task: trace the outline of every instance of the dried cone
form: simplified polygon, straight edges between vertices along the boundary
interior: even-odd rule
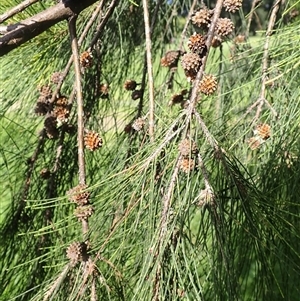
[[[82,261],[83,255],[83,244],[79,242],[73,242],[72,245],[71,243],[67,249],[66,254],[70,261],[71,265],[75,266],[78,262]]]
[[[195,168],[195,163],[193,159],[187,158],[182,158],[180,162],[180,168],[183,172],[188,173],[194,170]]]
[[[55,84],[58,84],[62,79],[62,72],[54,72],[51,76],[51,82]]]
[[[207,95],[211,95],[212,94],[216,91],[217,87],[217,83],[216,78],[212,75],[204,75],[202,80],[201,81],[199,85],[199,91]]]
[[[98,149],[102,146],[103,142],[102,138],[101,138],[97,132],[93,131],[87,131],[84,137],[84,141],[86,148],[92,151],[94,151]]]
[[[169,67],[171,70],[175,71],[177,68],[178,63],[179,59],[182,54],[182,52],[178,50],[171,50],[170,52],[169,50],[161,60],[161,65],[165,67]]]
[[[134,130],[139,132],[140,131],[144,128],[145,124],[145,119],[141,117],[138,118],[134,121],[132,125],[132,129],[134,129]]]
[[[230,19],[226,18],[219,18],[216,23],[215,31],[217,35],[218,35],[221,37],[226,37],[230,34],[231,34],[234,29],[234,25],[232,21]]]
[[[79,206],[74,210],[74,214],[78,219],[79,221],[88,220],[88,219],[94,212],[94,207],[91,205],[82,205],[84,206]]]
[[[53,117],[54,115],[57,119],[58,123],[66,123],[68,120],[69,114],[70,112],[68,108],[67,107],[59,106],[55,106],[53,110]]]
[[[270,126],[267,124],[260,124],[258,125],[257,125],[256,129],[257,133],[263,140],[267,140],[270,136],[271,134],[270,130]]]
[[[223,7],[224,7],[226,11],[233,13],[237,11],[242,5],[242,0],[224,0],[223,3]]]
[[[125,91],[126,90],[132,91],[136,89],[137,85],[136,81],[132,80],[126,80],[124,84]]]
[[[194,141],[190,141],[192,140],[185,138],[187,139],[184,139],[180,142],[178,147],[180,154],[184,157],[190,157],[191,154],[196,154],[198,153],[198,149],[196,143]]]
[[[198,54],[201,57],[205,56],[207,52],[206,40],[205,37],[200,34],[195,33],[189,38],[188,45],[189,49],[194,53]]]
[[[132,93],[131,98],[134,100],[140,99],[142,96],[142,90],[134,90]]]
[[[109,85],[105,83],[106,84],[100,84],[99,88],[99,92],[100,98],[105,99],[107,99],[109,95]]]
[[[55,103],[56,106],[60,106],[64,107],[68,106],[68,99],[64,96],[58,96],[60,97],[56,98]]]
[[[57,122],[56,117],[52,116],[50,116],[46,118],[44,122],[44,126],[46,133],[47,137],[50,139],[54,139],[58,138],[59,132],[57,128]]]
[[[214,36],[212,40],[211,46],[215,48],[216,48],[220,47],[222,43],[222,39],[220,37],[216,36]]]
[[[84,185],[80,184],[76,186],[68,191],[67,194],[71,202],[75,203],[80,206],[81,205],[89,204],[90,192],[86,191],[87,187],[87,185]]]
[[[169,103],[170,106],[172,106],[176,104],[182,104],[184,101],[184,95],[180,94],[174,94],[174,96],[173,94]]]
[[[248,140],[248,144],[252,151],[253,150],[254,150],[260,147],[262,143],[262,139],[260,137],[254,136],[256,137],[252,137]]]
[[[52,107],[50,103],[43,101],[38,101],[36,104],[36,106],[34,110],[35,114],[37,114],[39,116],[45,115],[51,111]]]
[[[52,91],[50,86],[46,85],[43,86],[39,88],[40,95],[38,101],[42,102],[46,102],[50,100],[51,100],[52,96]]]
[[[201,59],[197,54],[193,53],[186,53],[181,59],[181,64],[188,79],[190,81],[195,79],[198,72],[202,64]]]
[[[205,29],[207,29],[209,26],[211,22],[211,18],[213,14],[213,11],[208,9],[205,5],[204,7],[197,11],[193,13],[192,17],[191,18],[192,23],[198,27]]]
[[[92,53],[89,51],[85,51],[81,54],[80,59],[80,63],[83,68],[87,68],[92,66],[93,60]]]

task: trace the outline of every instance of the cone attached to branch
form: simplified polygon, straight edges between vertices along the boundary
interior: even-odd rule
[[[199,10],[193,13],[191,20],[194,25],[200,28],[207,30],[211,22],[211,18],[213,14],[213,10],[210,10],[205,6]]]
[[[189,38],[188,45],[189,49],[194,53],[198,54],[201,57],[205,56],[207,52],[206,39],[205,37],[200,34],[195,33]]]
[[[212,75],[204,75],[202,80],[201,81],[199,85],[199,91],[207,95],[209,95],[213,94],[216,90],[217,88],[217,84],[216,77]]]
[[[103,142],[102,138],[100,136],[97,132],[93,131],[86,130],[86,132],[84,138],[84,143],[86,148],[92,151],[94,151],[98,149],[102,146]]]
[[[181,57],[181,64],[188,79],[190,81],[194,80],[196,77],[197,73],[199,70],[202,64],[201,59],[196,53],[187,53]]]
[[[237,11],[242,5],[242,0],[224,0],[223,4],[223,8],[224,7],[226,11],[233,13]]]

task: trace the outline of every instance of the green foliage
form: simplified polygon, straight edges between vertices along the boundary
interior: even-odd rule
[[[39,87],[47,84],[56,87],[49,79],[54,72],[63,71],[72,53],[67,23],[63,21],[0,59],[1,105],[0,173],[2,186],[0,229],[1,248],[0,273],[1,300],[131,300],[296,300],[299,295],[300,263],[300,214],[298,188],[300,171],[299,106],[300,19],[296,18],[283,23],[291,8],[298,6],[299,1],[283,8],[268,46],[268,69],[263,70],[264,50],[268,38],[263,30],[239,44],[229,40],[217,48],[211,48],[205,73],[217,75],[218,89],[212,96],[199,95],[195,111],[189,120],[186,110],[179,105],[169,106],[172,95],[191,88],[180,65],[174,76],[173,89],[167,89],[170,71],[159,63],[166,51],[179,49],[182,41],[187,51],[186,42],[182,39],[183,17],[176,14],[185,6],[179,1],[160,4],[152,37],[152,49],[155,97],[155,136],[153,141],[148,137],[149,95],[144,65],[145,49],[143,6],[120,0],[93,50],[93,65],[82,73],[82,88],[84,96],[85,128],[98,132],[103,140],[103,147],[93,152],[85,150],[86,178],[94,211],[88,221],[89,227],[87,236],[73,213],[76,205],[68,200],[67,192],[78,184],[77,135],[60,126],[58,140],[42,135],[45,117],[34,114]],[[196,142],[199,153],[192,158],[198,167],[188,173],[180,169],[179,143],[185,137]],[[88,244],[88,259],[71,266],[65,251],[75,240]],[[271,136],[253,151],[249,146],[249,139],[260,122],[271,126]],[[143,100],[131,100],[131,92],[122,87],[127,78],[146,84]],[[103,15],[109,8],[109,3],[104,5],[101,15],[95,21],[83,42],[80,51],[87,50]],[[80,37],[98,3],[80,13],[76,28]],[[61,94],[72,100],[75,74],[72,67],[61,89]],[[127,125],[144,116],[148,118],[142,131],[123,131]],[[39,1],[24,12],[27,18],[45,8]],[[77,127],[76,96],[67,123]],[[262,77],[264,70],[267,76],[265,100],[260,108]],[[109,84],[109,94],[107,99],[98,92],[100,84]],[[1,13],[14,6],[16,1],[4,1]],[[48,179],[43,178],[40,173],[45,167],[51,172]],[[151,1],[151,16],[155,16],[156,2]],[[193,33],[194,29],[190,24],[183,39]],[[22,20],[17,14],[11,21]],[[47,7],[53,5],[52,1],[46,2]]]

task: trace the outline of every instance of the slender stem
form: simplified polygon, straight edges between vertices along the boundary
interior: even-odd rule
[[[4,21],[21,12],[29,6],[34,3],[38,2],[40,0],[26,0],[11,9],[0,16],[0,24],[4,22]]]
[[[70,18],[69,23],[69,27],[71,39],[71,43],[73,56],[74,60],[75,76],[76,96],[77,100],[77,105],[78,139],[78,153],[79,175],[79,184],[85,184],[85,172],[84,149],[84,120],[83,99],[81,83],[81,72],[80,68],[79,55],[77,39],[76,32],[76,16]]]
[[[154,97],[154,90],[153,69],[152,60],[151,43],[152,45],[151,39],[150,24],[149,17],[148,4],[148,0],[143,0],[144,20],[145,25],[146,47],[147,67],[148,75],[149,97],[149,132],[150,140],[153,141],[154,139],[154,112],[155,108]]]
[[[260,0],[254,0],[252,3],[251,7],[251,11],[250,11],[248,19],[247,28],[245,33],[246,39],[249,35],[251,22],[252,22],[253,17],[256,7],[256,5],[260,2],[262,1]]]

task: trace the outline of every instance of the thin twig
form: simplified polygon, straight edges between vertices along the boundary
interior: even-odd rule
[[[257,4],[261,2],[261,0],[254,0],[252,3],[251,8],[248,19],[247,28],[246,27],[245,37],[248,38],[249,36],[250,28],[253,17],[256,7]]]
[[[92,48],[96,43],[100,37],[103,32],[103,29],[107,23],[114,10],[118,4],[119,2],[119,0],[113,0],[108,8],[106,13],[102,20],[97,29],[97,31],[95,35],[90,43],[89,47]]]
[[[77,134],[78,148],[78,156],[79,178],[79,185],[85,185],[86,181],[85,169],[84,146],[84,110],[82,90],[81,81],[81,73],[80,66],[78,45],[76,31],[76,22],[77,16],[70,17],[69,23],[69,27],[74,64],[75,74],[76,95],[77,101],[77,126],[78,130]],[[85,235],[88,231],[88,224],[87,220],[83,219],[82,222],[83,234]]]
[[[147,66],[148,76],[149,98],[149,131],[150,141],[154,142],[154,121],[155,123],[154,116],[155,105],[154,102],[154,88],[153,71],[152,58],[151,43],[152,45],[151,39],[150,24],[149,17],[148,4],[148,0],[143,0],[144,20],[145,26],[146,48]]]
[[[269,51],[270,37],[272,34],[276,19],[276,15],[279,9],[279,7],[281,0],[277,0],[273,7],[269,21],[268,26],[268,28],[266,32],[266,38],[264,46],[263,56],[262,63],[262,80],[261,89],[259,97],[259,100],[255,117],[253,121],[254,124],[259,118],[262,108],[263,104],[265,103],[270,107],[272,106],[267,102],[266,97],[266,82],[268,79],[268,69]],[[277,118],[277,112],[273,109],[272,108],[272,112]]]
[[[188,16],[184,27],[181,34],[181,39],[179,48],[182,52],[183,48],[184,41],[186,37],[186,33],[188,26],[190,22],[191,17],[194,11],[195,7],[198,2],[197,0],[194,0],[190,8]]]
[[[34,3],[38,2],[40,0],[26,0],[11,9],[0,16],[0,24],[2,23],[13,16],[21,12]]]

